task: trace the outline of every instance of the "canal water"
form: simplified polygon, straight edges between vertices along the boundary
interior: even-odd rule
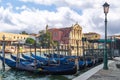
[[[42,75],[36,74],[38,75],[30,73],[23,71],[17,71],[12,69],[8,69],[8,68],[3,72],[1,68],[0,73],[0,80],[71,80],[73,77],[73,75]]]
[[[43,75],[35,74],[28,72],[24,71],[20,71],[12,69],[6,65],[5,66],[5,71],[3,71],[2,67],[2,63],[0,59],[0,80],[71,80],[77,76],[81,74],[81,72],[77,72],[76,74],[72,75]],[[6,57],[10,58],[10,54],[6,54]]]

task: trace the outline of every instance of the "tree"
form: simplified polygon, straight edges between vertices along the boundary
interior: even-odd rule
[[[40,35],[39,38],[40,45],[45,48],[51,48],[49,47],[54,46],[54,41],[52,40],[52,36],[50,32],[47,31],[47,32]]]
[[[40,36],[42,34],[44,34],[44,32],[46,31],[43,30],[39,31]]]
[[[46,31],[43,30],[39,31],[40,36],[39,37],[40,46],[45,47],[43,48],[48,48],[58,46],[58,42],[57,41],[53,41],[52,39],[52,35],[48,30],[48,25],[46,25]]]
[[[23,31],[19,34],[23,34],[27,35],[29,34],[25,31]]]
[[[31,44],[33,45],[35,42],[36,41],[32,38],[27,38],[26,41],[26,43]]]

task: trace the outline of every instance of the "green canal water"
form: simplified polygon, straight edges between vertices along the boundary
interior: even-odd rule
[[[77,76],[81,74],[81,72],[76,73],[78,74],[70,75],[43,75],[35,74],[24,71],[20,71],[12,69],[6,65],[5,66],[5,71],[3,71],[2,67],[2,63],[0,59],[0,80],[71,80]],[[10,55],[8,54],[7,53],[6,57],[10,58]]]
[[[10,69],[7,69],[7,70],[3,72],[4,71],[0,70],[0,80],[71,80],[73,77],[73,75],[42,75],[36,74],[38,75],[30,73],[23,71],[18,71]]]

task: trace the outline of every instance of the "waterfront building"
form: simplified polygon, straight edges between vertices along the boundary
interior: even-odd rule
[[[30,36],[28,35],[20,34],[8,33],[4,32],[0,32],[0,39],[1,41],[4,34],[6,42],[7,40],[10,41],[19,41],[20,40],[24,41]]]
[[[5,37],[6,47],[6,52],[8,52],[13,49],[14,50],[15,50],[15,46],[12,46],[10,45],[14,42],[22,42],[20,43],[24,44],[27,38],[31,36],[28,35],[20,34],[8,33],[4,32],[0,32],[0,49],[1,51],[2,47],[3,35]],[[12,50],[12,52],[13,52],[13,51]]]
[[[112,40],[116,39],[120,39],[120,35],[112,35],[107,37],[109,38],[107,39],[112,39]]]
[[[96,43],[93,41],[98,40],[101,38],[101,35],[97,33],[93,32],[88,32],[90,33],[83,33],[84,39],[85,37],[87,41],[85,42],[87,42],[85,46],[88,48],[88,47],[92,49],[98,49],[99,44],[97,43],[99,42]],[[91,43],[89,43],[89,40],[91,40]]]
[[[71,26],[72,27],[58,28],[52,28],[47,30],[52,34],[52,37],[53,41],[57,41],[59,44],[60,49],[64,50],[68,50],[68,55],[83,55],[82,52],[82,47],[81,49],[82,45],[82,28],[77,22],[76,24]]]
[[[120,44],[119,46],[120,42],[120,35],[112,35],[107,37],[109,38],[107,39],[111,40],[110,47],[112,51],[113,54],[112,55],[116,56],[120,56]]]
[[[101,38],[100,34],[94,32],[91,32],[87,33],[83,33],[84,37],[88,40],[97,40]]]

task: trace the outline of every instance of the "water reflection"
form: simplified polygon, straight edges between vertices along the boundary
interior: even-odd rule
[[[1,68],[0,73],[0,80],[72,80],[70,79],[69,78],[70,75],[65,75],[67,76],[63,75],[42,75],[30,73],[25,71],[21,71],[10,69],[9,69],[5,71],[4,72]]]

